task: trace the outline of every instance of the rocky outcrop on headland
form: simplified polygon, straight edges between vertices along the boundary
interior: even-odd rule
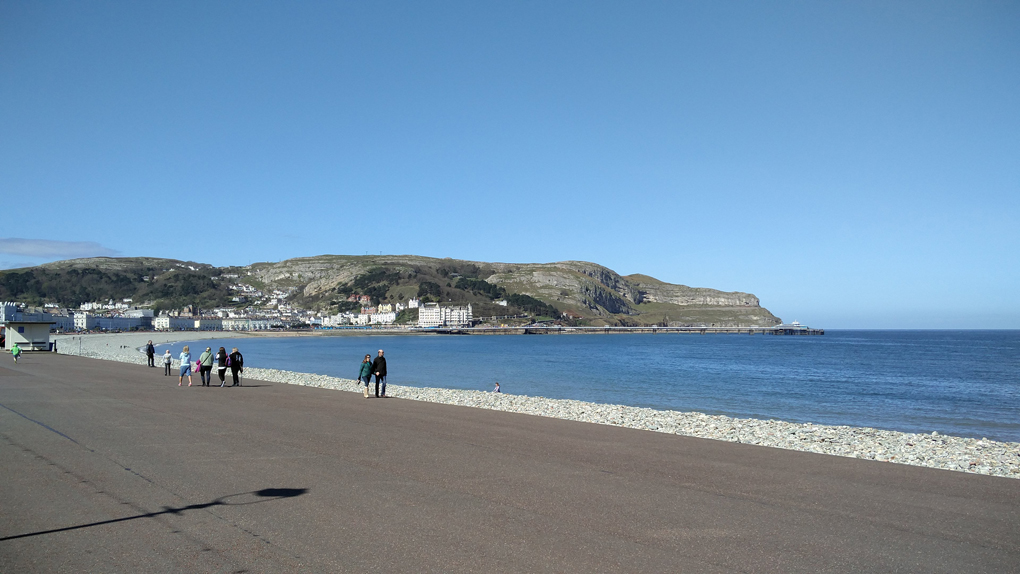
[[[646,302],[665,303],[686,306],[698,305],[707,306],[753,307],[761,307],[758,298],[748,293],[738,292],[723,292],[711,289],[689,287],[682,285],[668,284],[643,275],[632,275],[627,277],[628,282],[636,291],[635,299],[637,303]]]
[[[773,326],[782,322],[761,306],[758,297],[742,292],[730,292],[671,284],[643,275],[622,276],[607,267],[587,262],[567,261],[555,263],[514,266],[491,275],[488,281],[535,296],[549,303],[586,316],[614,319],[623,324],[668,324],[672,326]]]

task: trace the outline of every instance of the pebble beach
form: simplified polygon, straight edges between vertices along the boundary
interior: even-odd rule
[[[1003,477],[1020,478],[1020,443],[932,434],[907,433],[871,428],[737,418],[693,412],[666,411],[645,408],[489,392],[413,387],[387,384],[387,393],[390,397],[503,411],[739,443]],[[59,353],[144,365],[147,359],[139,350],[150,338],[155,344],[246,336],[237,332],[163,332],[157,333],[124,333],[77,336],[59,335],[54,337]],[[244,377],[250,379],[359,393],[362,387],[354,380],[322,375],[245,366]]]

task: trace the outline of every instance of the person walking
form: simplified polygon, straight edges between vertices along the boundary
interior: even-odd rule
[[[168,348],[163,356],[163,362],[165,369],[165,376],[171,376],[171,369],[172,357],[171,352]]]
[[[199,360],[200,365],[199,369],[202,382],[202,386],[210,386],[211,380],[211,375],[213,359],[213,354],[210,347],[207,347],[205,351],[200,355]]]
[[[21,349],[17,342],[14,342],[11,351],[15,363],[17,363],[22,353]]]
[[[225,383],[225,373],[227,368],[228,356],[224,347],[220,347],[215,357],[217,364],[218,376],[221,382],[220,388],[223,388]]]
[[[364,383],[364,397],[369,399],[369,386],[372,374],[372,360],[370,354],[366,354],[360,368],[358,380]]]
[[[233,386],[241,386],[239,378],[239,373],[243,373],[243,356],[235,346],[228,358],[233,380]]]
[[[384,351],[379,349],[377,358],[373,361],[371,370],[375,375],[375,397],[385,397],[386,385],[386,373],[387,375],[386,360],[384,357]],[[380,395],[380,383],[382,387],[382,392]]]
[[[149,367],[155,367],[154,360],[155,351],[153,343],[150,339],[146,346],[145,351],[147,358]]]
[[[182,351],[179,357],[180,361],[180,377],[179,386],[182,386],[184,376],[187,375],[189,382],[189,387],[192,386],[192,381],[191,372],[192,368],[191,363],[191,355],[189,351],[189,346],[184,346]]]

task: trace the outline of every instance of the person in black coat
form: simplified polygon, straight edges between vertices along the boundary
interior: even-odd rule
[[[385,381],[387,372],[386,365],[386,360],[384,357],[384,351],[380,349],[377,357],[372,364],[371,372],[375,374],[375,397],[385,397],[386,383]],[[381,383],[382,392],[380,395],[380,384]]]
[[[147,356],[148,362],[148,367],[155,367],[154,362],[154,357],[155,351],[153,343],[150,339],[146,346],[145,351]]]
[[[229,356],[229,365],[233,379],[233,386],[241,386],[240,383],[238,374],[243,371],[243,356],[235,346]]]
[[[224,347],[220,347],[215,357],[217,365],[218,376],[221,382],[220,388],[225,387],[225,373],[228,367],[228,355]]]

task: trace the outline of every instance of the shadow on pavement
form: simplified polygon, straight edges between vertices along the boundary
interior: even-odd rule
[[[261,490],[224,496],[207,503],[195,504],[177,508],[165,507],[161,511],[97,522],[49,530],[4,537],[0,538],[0,542],[91,527],[128,521],[143,518],[151,518],[168,514],[179,515],[187,511],[205,509],[220,506],[241,506],[300,496],[307,493],[309,489],[281,488],[269,488]]]

